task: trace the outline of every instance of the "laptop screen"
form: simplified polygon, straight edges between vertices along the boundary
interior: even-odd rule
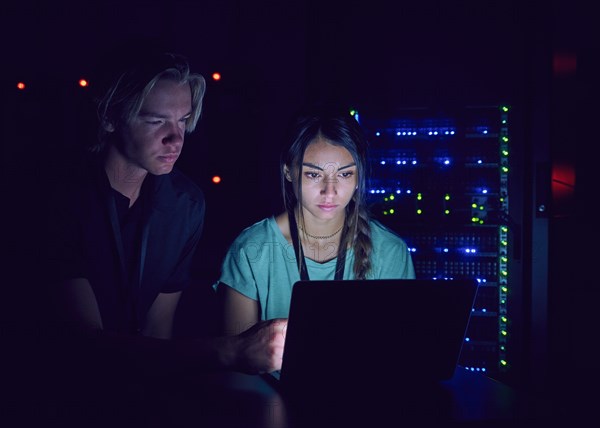
[[[293,289],[280,381],[288,388],[299,389],[320,385],[327,388],[345,383],[349,377],[356,384],[373,382],[373,371],[384,372],[388,382],[404,382],[411,380],[422,382],[446,380],[453,375],[461,350],[477,290],[477,281],[473,279],[450,280],[402,279],[342,281],[298,281]]]

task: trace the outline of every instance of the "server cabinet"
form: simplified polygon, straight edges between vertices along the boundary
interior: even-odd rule
[[[426,109],[404,110],[394,117],[370,117],[368,111],[352,112],[365,130],[369,139],[371,176],[368,189],[370,206],[372,214],[403,237],[408,244],[415,266],[417,278],[476,278],[480,285],[459,362],[466,369],[497,376],[511,369],[507,354],[510,344],[510,319],[511,315],[509,262],[510,228],[508,182],[510,176],[509,157],[510,137],[509,106],[468,107],[442,112]],[[424,316],[427,316],[427,302],[422,302]]]

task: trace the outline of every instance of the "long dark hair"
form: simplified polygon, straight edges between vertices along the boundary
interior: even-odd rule
[[[302,166],[306,149],[312,143],[320,136],[332,144],[343,147],[349,151],[355,161],[357,170],[357,187],[352,198],[346,208],[345,222],[342,232],[339,251],[345,251],[349,247],[353,248],[355,259],[353,269],[354,274],[357,279],[365,279],[371,268],[370,255],[372,250],[371,233],[369,223],[370,218],[366,202],[366,187],[368,171],[367,152],[368,144],[362,129],[356,119],[347,111],[318,108],[299,113],[293,120],[289,127],[286,142],[280,161],[281,186],[284,206],[288,214],[295,215],[297,210],[299,226],[305,229],[302,211],[297,209],[299,200],[301,200],[301,180]],[[291,173],[298,173],[297,179],[293,181],[286,180],[285,168]]]

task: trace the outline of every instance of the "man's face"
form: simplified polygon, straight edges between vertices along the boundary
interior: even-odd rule
[[[189,84],[181,84],[165,78],[157,82],[146,98],[138,115],[127,125],[121,131],[122,144],[122,153],[128,162],[155,175],[167,174],[171,171],[181,152],[184,141],[186,121],[192,113],[192,105],[191,90]]]

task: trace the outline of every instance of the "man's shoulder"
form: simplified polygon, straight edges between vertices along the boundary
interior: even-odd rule
[[[68,168],[63,168],[58,172],[48,177],[45,185],[47,193],[56,201],[65,198],[72,200],[79,200],[84,196],[88,197],[95,193],[95,189],[101,188],[104,183],[99,172],[100,170],[98,163],[89,158],[85,158],[80,162],[72,163]]]
[[[176,195],[188,197],[194,201],[204,203],[204,193],[198,184],[183,172],[175,168],[170,173],[164,176],[159,176],[161,180],[168,180]]]

